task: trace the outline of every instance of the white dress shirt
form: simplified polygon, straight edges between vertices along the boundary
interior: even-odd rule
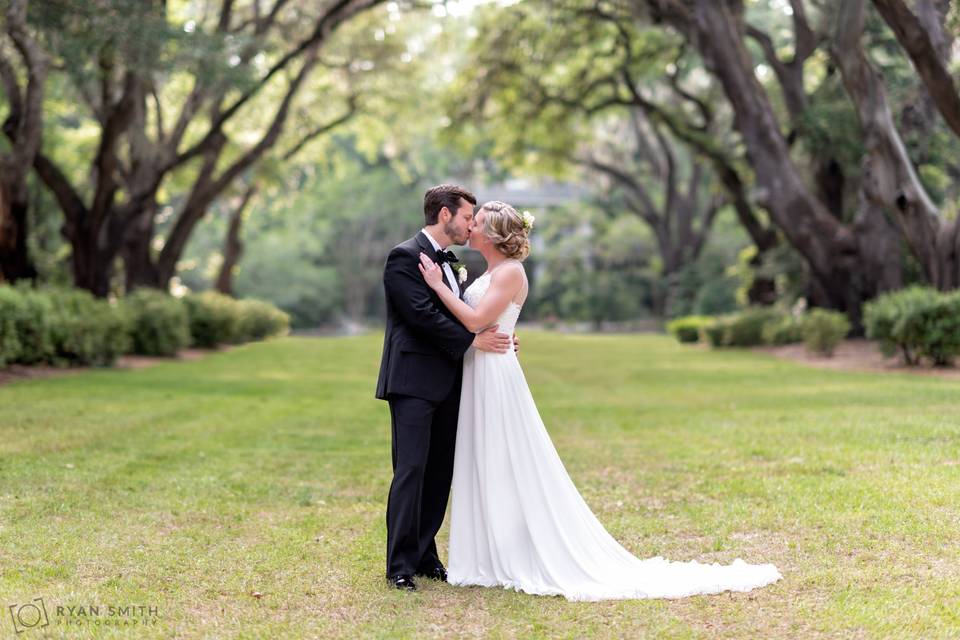
[[[457,280],[449,263],[445,262],[441,265],[448,282],[451,286],[452,289],[459,299],[460,295],[460,290]],[[439,251],[443,248],[437,242],[429,233],[425,227],[422,231],[430,241],[434,249]]]

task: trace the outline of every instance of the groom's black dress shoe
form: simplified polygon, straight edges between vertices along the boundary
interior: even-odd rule
[[[411,576],[407,575],[399,575],[393,576],[387,578],[389,584],[396,589],[410,591],[416,591],[416,586]]]
[[[441,565],[437,565],[429,569],[424,570],[422,569],[417,571],[414,575],[428,578],[444,582],[447,582],[447,570]]]

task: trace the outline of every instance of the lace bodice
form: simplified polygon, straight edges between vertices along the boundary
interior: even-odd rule
[[[491,279],[491,272],[487,272],[479,277],[464,291],[463,299],[471,308],[476,308],[488,289]],[[507,307],[493,323],[499,325],[497,331],[501,333],[512,334],[514,330],[523,305],[510,301]]]

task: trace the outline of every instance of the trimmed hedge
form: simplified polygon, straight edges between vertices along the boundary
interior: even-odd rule
[[[712,347],[748,347],[766,344],[764,337],[765,327],[782,322],[786,318],[790,317],[786,312],[776,308],[760,307],[752,307],[740,313],[722,316],[715,318],[712,323],[708,323],[703,326],[703,334]]]
[[[884,355],[892,356],[899,350],[902,354],[907,365],[917,364],[921,355],[918,351],[919,341],[915,335],[906,335],[906,320],[913,314],[934,305],[942,294],[936,290],[928,287],[913,286],[908,288],[882,295],[864,305],[864,324],[867,337],[877,340]]]
[[[763,330],[766,325],[781,321],[786,313],[778,309],[766,307],[754,307],[734,316],[729,320],[724,337],[724,346],[739,347],[746,347],[764,345]]]
[[[51,362],[56,352],[53,331],[53,318],[55,307],[55,302],[52,296],[46,291],[32,289],[25,287],[16,288],[23,300],[22,313],[17,320],[17,328],[20,345],[20,353],[15,362],[27,365],[40,363]]]
[[[900,352],[907,364],[912,365],[927,360],[938,366],[951,365],[960,355],[960,291],[943,292],[927,287],[914,286],[883,295],[863,305],[863,320],[867,337],[878,341],[881,349],[888,357]],[[798,318],[775,308],[752,308],[737,314],[722,316],[706,321],[697,316],[697,323],[702,322],[701,335],[714,347],[741,347],[765,344],[779,345],[803,341],[809,350],[829,356],[850,331],[850,324],[846,316],[837,312],[815,309]],[[687,340],[687,318],[681,318],[668,325],[668,329],[681,341]]]
[[[4,285],[0,290],[0,368],[10,362],[16,361],[21,351],[21,345],[18,333],[18,321],[24,314],[25,304],[21,295],[16,290]]]
[[[53,363],[59,365],[70,364],[104,366],[112,365],[119,356],[129,351],[131,343],[129,318],[121,304],[96,298],[86,290],[59,288],[47,290],[53,304],[51,318],[51,331],[54,348]]]
[[[210,348],[220,344],[234,344],[254,340],[258,340],[277,335],[285,335],[289,330],[289,315],[269,303],[252,299],[237,300],[214,291],[188,295],[184,298],[189,314],[190,331],[194,346]]]
[[[836,346],[846,337],[850,330],[851,326],[849,321],[845,315],[839,312],[820,309],[814,309],[804,316],[800,324],[804,343],[809,351],[828,356],[832,356]]]
[[[703,334],[712,348],[717,348],[727,346],[724,341],[728,325],[731,322],[732,316],[722,316],[714,319],[712,323],[703,327]]]
[[[232,344],[240,342],[240,320],[236,301],[231,297],[212,291],[190,294],[183,298],[188,310],[190,331],[193,347],[212,348],[220,344]]]
[[[898,320],[895,326],[896,334],[902,338],[906,346],[920,357],[929,358],[936,366],[948,366],[960,352],[960,291],[949,294],[941,294],[932,302],[911,310]]]
[[[274,336],[285,335],[289,332],[290,322],[289,315],[268,302],[254,299],[242,299],[237,302],[239,313],[239,334],[244,341],[252,341],[265,339]]]
[[[778,320],[765,325],[762,332],[762,337],[764,344],[773,345],[783,345],[803,342],[803,338],[801,322],[791,315],[786,315]]]
[[[190,325],[186,306],[183,301],[157,289],[139,288],[126,296],[122,301],[131,319],[132,352],[137,354],[155,356],[174,356],[180,350],[189,346],[191,342]]]
[[[120,355],[130,352],[147,355],[171,356],[191,344],[206,347],[256,340],[288,333],[289,316],[269,303],[257,300],[238,300],[213,292],[193,294],[181,300],[158,290],[141,288],[117,302],[97,298],[85,290],[60,287],[32,288],[28,286],[0,285],[0,368],[11,363],[69,365],[112,365]]]
[[[740,313],[716,317],[712,321],[700,319],[702,334],[712,347],[747,347],[763,345],[777,345],[806,342],[809,349],[829,355],[849,331],[849,322],[840,314],[819,310],[815,310],[798,319],[784,310],[773,307],[752,307]],[[679,340],[683,341],[676,331],[672,331]]]
[[[703,316],[693,315],[678,318],[667,323],[665,329],[681,343],[695,343],[699,341],[701,333],[704,327],[712,323],[713,319],[708,316]]]

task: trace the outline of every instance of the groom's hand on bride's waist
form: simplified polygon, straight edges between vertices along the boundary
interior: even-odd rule
[[[510,348],[513,343],[510,335],[497,332],[498,325],[494,325],[483,331],[477,334],[474,339],[473,346],[479,350],[483,351],[499,353],[506,353]]]

